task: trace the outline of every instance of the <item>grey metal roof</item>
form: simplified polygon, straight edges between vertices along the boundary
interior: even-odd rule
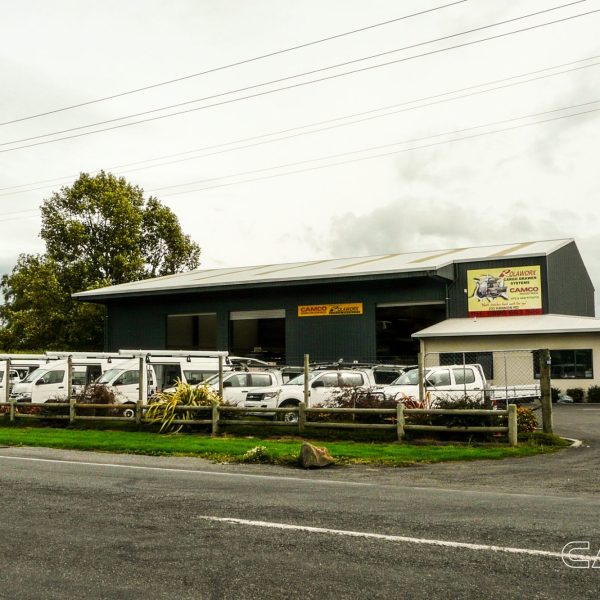
[[[373,256],[320,260],[304,262],[212,269],[202,269],[156,278],[143,280],[76,293],[72,296],[81,300],[136,294],[156,293],[170,291],[215,288],[225,286],[341,278],[429,271],[434,272],[453,263],[537,256],[545,256],[572,242],[572,238],[559,240],[537,241],[479,247],[468,247],[440,250],[389,254]]]
[[[414,333],[412,337],[419,338],[461,337],[470,336],[525,335],[576,333],[600,333],[600,318],[552,314],[503,317],[455,318],[446,320]]]

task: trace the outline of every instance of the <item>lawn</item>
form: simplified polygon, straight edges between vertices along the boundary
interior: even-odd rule
[[[0,444],[14,446],[29,446],[151,455],[176,456],[194,456],[217,461],[244,462],[244,453],[257,446],[265,446],[266,462],[278,464],[295,464],[303,439],[292,437],[279,439],[254,437],[222,437],[214,438],[198,434],[160,434],[147,432],[81,429],[68,429],[8,426],[0,428]],[[530,438],[513,448],[504,445],[484,444],[423,444],[306,440],[318,446],[326,446],[338,464],[356,464],[365,463],[392,466],[407,466],[418,463],[510,458],[528,456],[556,451],[560,446],[557,439]]]

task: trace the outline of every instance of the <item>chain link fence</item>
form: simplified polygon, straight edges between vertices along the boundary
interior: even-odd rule
[[[527,350],[491,350],[472,352],[428,352],[423,356],[424,383],[422,392],[431,399],[470,400],[479,400],[502,408],[508,403],[526,403],[541,398],[539,351]]]

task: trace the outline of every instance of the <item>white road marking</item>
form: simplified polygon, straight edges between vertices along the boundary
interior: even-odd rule
[[[26,457],[8,456],[0,455],[0,460],[10,460],[77,465],[131,469],[151,471],[168,472],[192,474],[217,476],[265,479],[288,481],[296,481],[316,483],[346,485],[368,487],[372,487],[377,484],[371,483],[327,480],[282,476],[238,473],[232,473],[213,471],[163,467],[154,467],[113,463],[92,462]]]
[[[214,471],[163,467],[155,467],[114,463],[82,461],[0,455],[0,460],[8,460],[102,467],[109,467],[147,471],[180,473],[213,476],[219,477],[242,478],[298,482],[331,485],[355,486],[362,487],[397,488],[419,492],[450,494],[503,496],[530,499],[555,499],[561,501],[588,501],[597,499],[586,497],[553,496],[546,494],[535,494],[467,489],[460,489],[407,485],[402,480],[396,485],[383,482],[357,482],[345,480],[337,480],[313,479],[306,477],[268,475]]]
[[[209,516],[196,516],[195,518],[208,521],[247,526],[314,533],[359,538],[375,539],[385,541],[427,545],[479,551],[487,551],[557,558],[562,558],[562,553],[543,550],[460,542],[392,535],[374,533],[296,525],[281,523]],[[573,555],[568,556],[573,559],[597,560],[597,556]]]

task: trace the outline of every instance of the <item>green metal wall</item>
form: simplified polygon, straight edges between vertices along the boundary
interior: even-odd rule
[[[575,244],[572,242],[546,257],[533,257],[517,259],[502,259],[468,263],[459,263],[454,265],[455,281],[448,286],[448,313],[450,317],[463,318],[468,316],[468,295],[464,291],[467,287],[467,271],[473,269],[520,267],[531,265],[540,265],[542,280],[542,305],[544,313],[586,316],[594,316],[594,289],[590,278]]]
[[[286,354],[288,362],[298,362],[306,352],[311,355],[311,360],[373,360],[376,355],[376,334],[375,307],[380,303],[438,302],[445,300],[445,284],[439,280],[427,277],[415,278],[399,278],[340,283],[326,282],[316,284],[287,286],[281,285],[260,288],[203,293],[183,293],[160,296],[120,299],[109,304],[107,324],[107,351],[122,348],[166,348],[166,315],[216,311],[218,322],[218,348],[229,350],[229,315],[230,311],[249,310],[286,309]],[[298,317],[298,305],[345,303],[363,302],[364,315],[315,317]]]

